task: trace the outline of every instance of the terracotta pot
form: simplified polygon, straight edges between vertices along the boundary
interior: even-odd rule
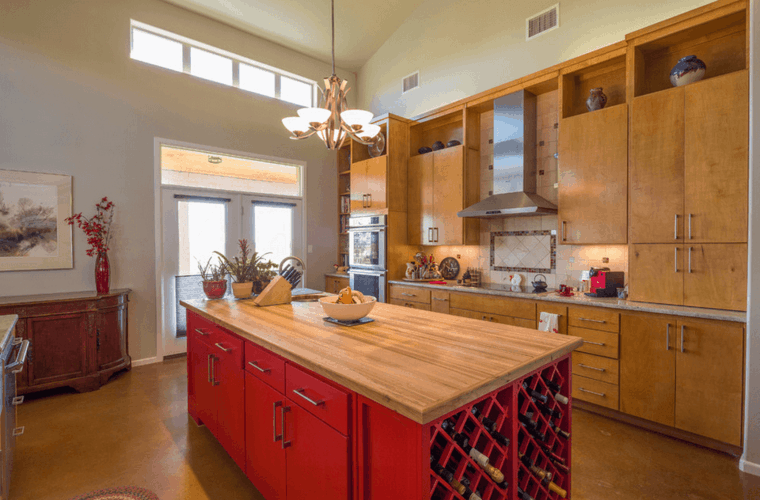
[[[218,299],[224,296],[227,290],[227,280],[222,280],[218,281],[203,281],[203,290],[208,299]]]
[[[253,282],[246,282],[244,283],[232,283],[232,289],[234,297],[239,299],[243,299],[251,297]]]
[[[96,289],[98,294],[105,294],[109,293],[110,287],[110,263],[108,257],[107,252],[99,252],[97,255],[95,265],[95,273]]]

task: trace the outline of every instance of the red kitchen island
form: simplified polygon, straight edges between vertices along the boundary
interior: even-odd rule
[[[558,499],[571,497],[571,352],[583,342],[579,338],[378,303],[369,316],[376,321],[360,326],[344,327],[325,322],[320,304],[303,302],[260,308],[248,300],[181,301],[188,310],[188,412],[196,423],[207,427],[267,500],[456,500]]]

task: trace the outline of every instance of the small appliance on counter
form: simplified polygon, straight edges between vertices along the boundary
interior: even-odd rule
[[[616,297],[618,288],[624,287],[624,272],[613,272],[608,268],[591,268],[589,272],[590,278],[590,291],[584,294],[591,297]]]
[[[548,285],[546,281],[546,277],[542,274],[537,274],[534,279],[531,283],[533,287],[533,293],[542,293],[547,291]]]

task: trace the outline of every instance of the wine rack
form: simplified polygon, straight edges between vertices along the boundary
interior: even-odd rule
[[[557,429],[570,434],[572,400],[566,406],[556,401],[544,378],[561,386],[560,394],[570,399],[570,356],[568,355],[436,420],[430,424],[430,455],[442,467],[451,473],[455,479],[484,500],[519,500],[518,487],[536,500],[560,500],[560,495],[532,473],[519,457],[522,453],[536,466],[552,474],[551,481],[561,490],[567,490],[570,499],[570,459],[571,443],[552,429],[549,418]],[[489,458],[489,464],[498,469],[504,474],[506,485],[498,485],[486,471],[478,465],[444,428],[443,421],[453,422],[453,432],[464,435],[470,445]],[[429,496],[430,500],[467,500],[430,467],[429,471],[430,483]],[[545,436],[545,442],[540,442],[525,429],[518,419],[518,413],[529,414],[536,423],[536,430]],[[529,389],[546,396],[546,407],[555,414],[549,417],[541,412],[523,385],[527,380]],[[495,423],[495,430],[510,442],[505,446],[494,438],[483,423],[473,413],[473,408],[477,408],[477,413]],[[554,457],[569,468],[564,471],[550,459],[546,450],[550,450]]]

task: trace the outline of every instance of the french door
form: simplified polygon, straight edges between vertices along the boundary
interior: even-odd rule
[[[284,258],[293,255],[304,260],[303,243],[302,202],[300,198],[257,196],[219,191],[163,187],[162,192],[162,264],[160,310],[162,321],[163,356],[186,352],[186,335],[185,308],[178,303],[182,300],[205,299],[198,264],[205,265],[210,258],[213,265],[218,262],[216,251],[231,257],[239,253],[239,240],[246,238],[252,249],[278,265]],[[231,297],[231,289],[229,285],[227,294]]]

